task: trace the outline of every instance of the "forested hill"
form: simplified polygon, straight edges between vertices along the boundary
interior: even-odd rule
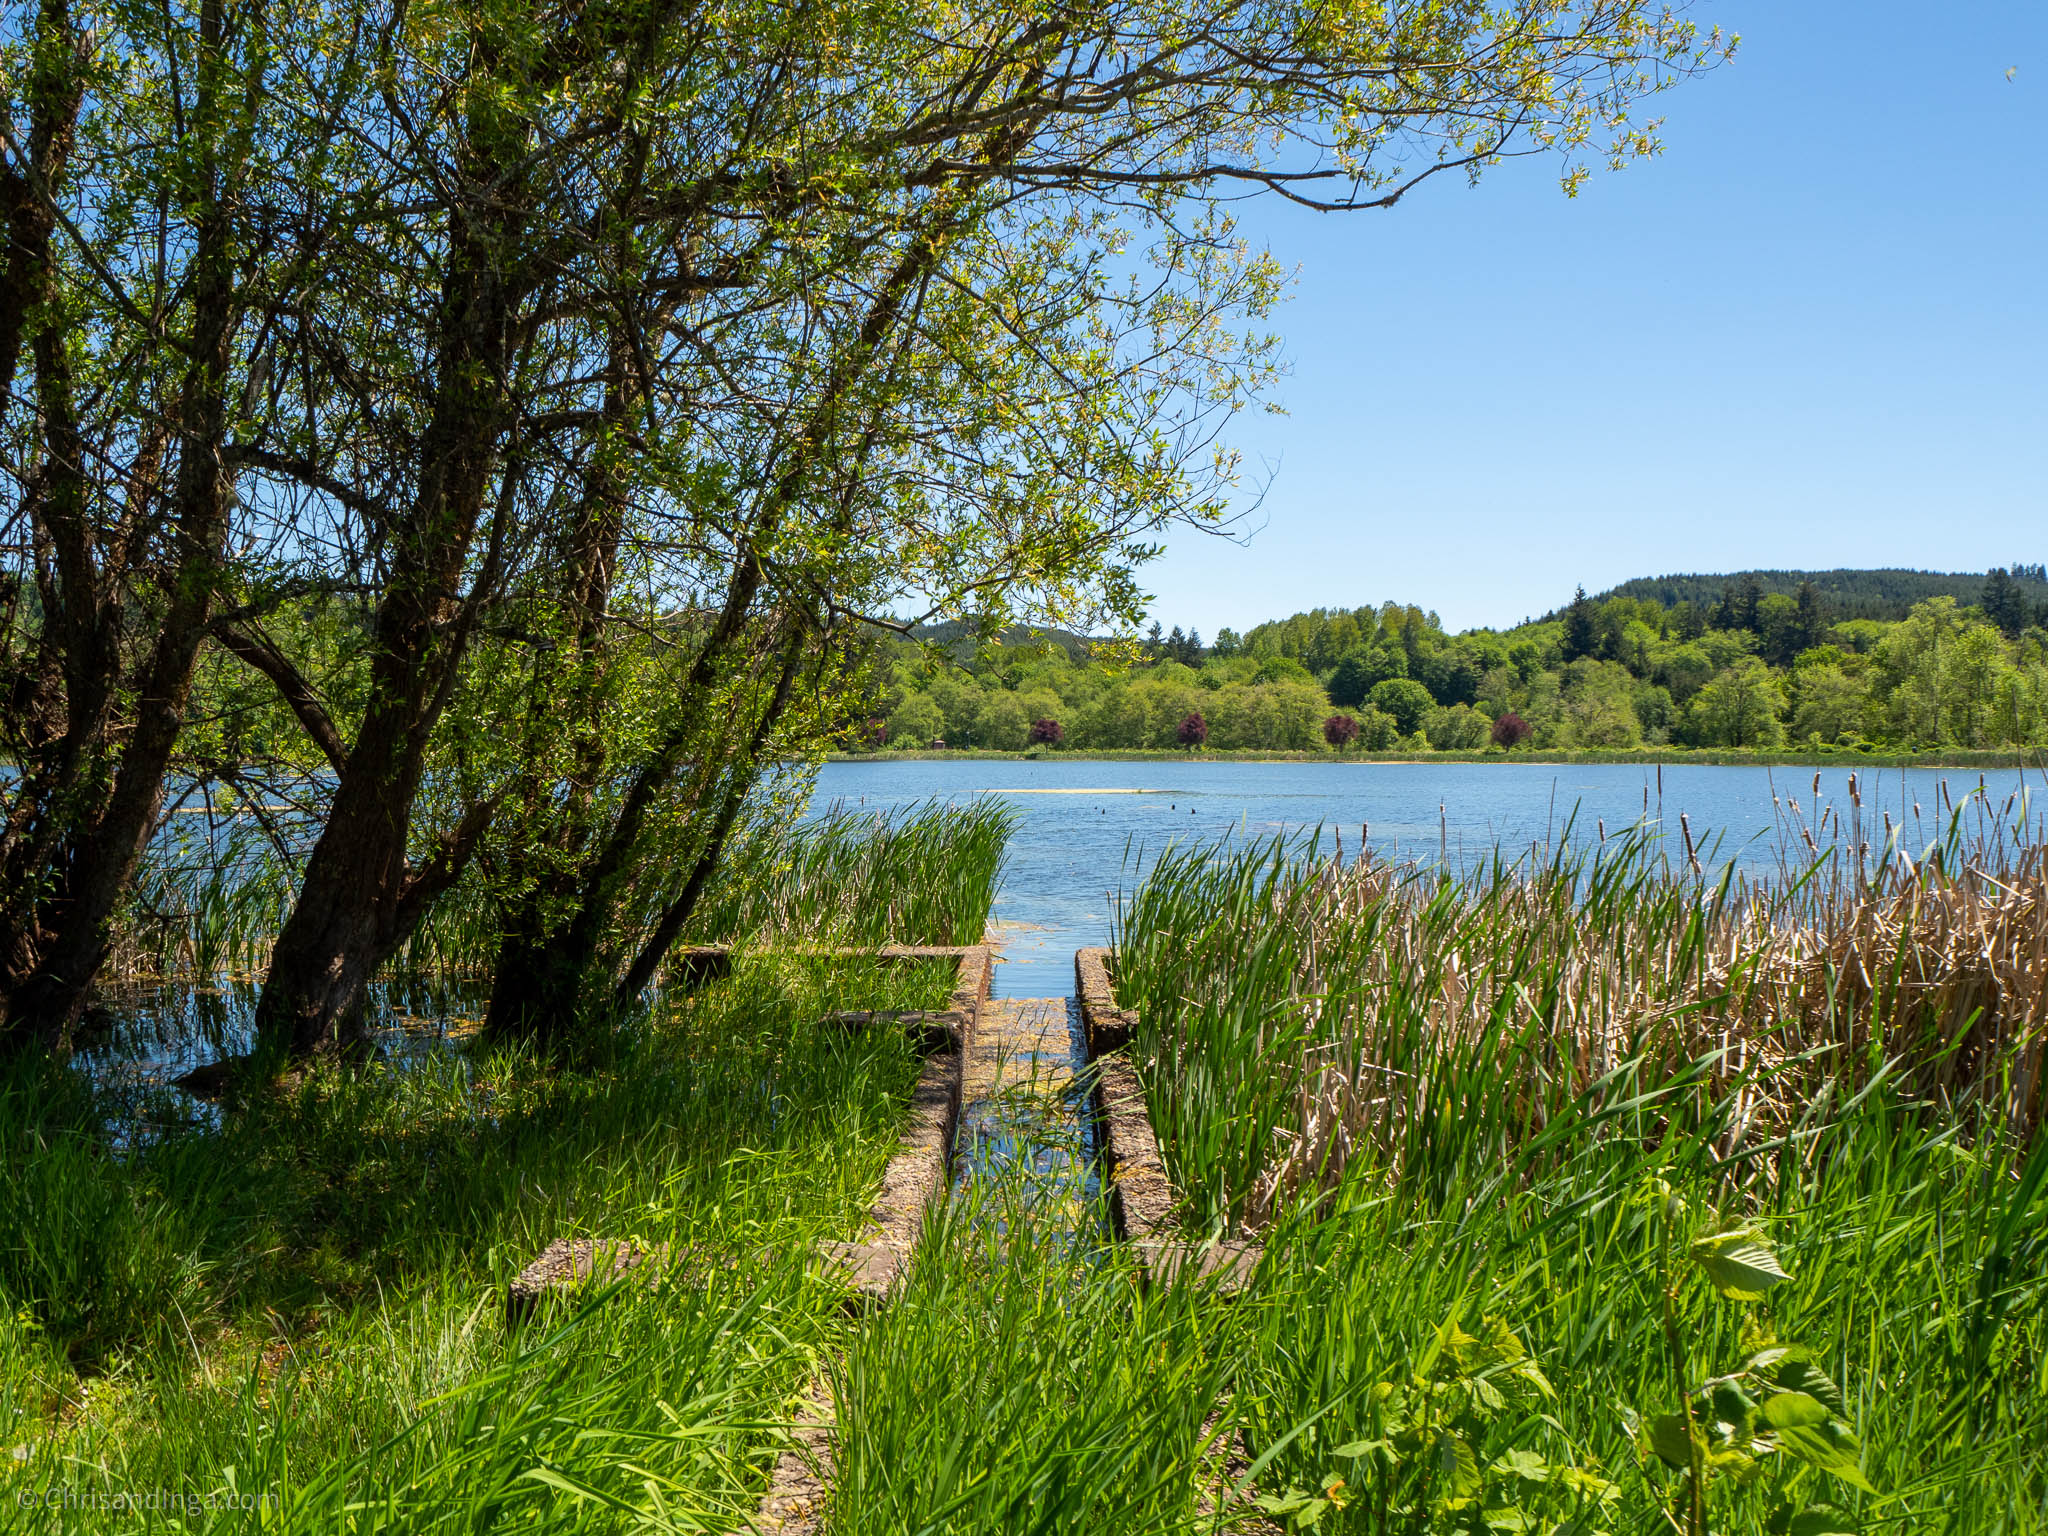
[[[1065,636],[1053,645],[1020,631],[979,647],[958,627],[930,631],[923,645],[878,634],[867,689],[847,712],[843,739],[857,746],[1104,749],[1467,750],[1520,745],[1607,750],[1652,746],[1933,750],[2048,744],[2048,586],[2038,565],[1962,578],[1909,571],[1749,572],[1635,582],[1595,600],[1581,591],[1565,609],[1509,629],[1446,633],[1435,613],[1410,604],[1315,609],[1210,639],[1177,626],[1115,654]]]
[[[1601,594],[1599,598],[1626,597],[1670,608],[1687,601],[1706,609],[1753,582],[1762,595],[1795,596],[1802,584],[1809,582],[1838,618],[1895,621],[1905,617],[1914,604],[1939,596],[1953,597],[1960,606],[1978,604],[1986,581],[1985,573],[1952,573],[1889,568],[1885,569],[1783,570],[1749,570],[1722,574],[1688,573],[1631,579]],[[2048,600],[2048,570],[2040,564],[2013,564],[2009,573],[2031,605]]]

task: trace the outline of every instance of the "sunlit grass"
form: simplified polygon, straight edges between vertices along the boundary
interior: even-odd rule
[[[44,1488],[110,1495],[125,1489],[269,1492],[272,1529],[475,1529],[496,1519],[554,1529],[711,1528],[752,1506],[790,1400],[843,1329],[836,1291],[806,1261],[819,1238],[851,1236],[896,1139],[901,1103],[920,1066],[908,1042],[890,1030],[851,1031],[815,1022],[835,1007],[899,1005],[931,978],[762,960],[647,1020],[585,1072],[550,1073],[519,1052],[447,1053],[408,1068],[319,1073],[206,1126],[166,1113],[151,1135],[117,1146],[87,1083],[58,1067],[22,1064],[0,1088],[6,1231],[0,1278],[11,1318],[0,1341],[0,1406],[15,1446],[3,1497]],[[506,1333],[502,1287],[548,1240],[575,1235],[626,1237],[724,1257],[708,1289],[676,1284],[653,1296],[623,1293],[584,1315]],[[242,1516],[219,1510],[191,1528],[237,1529]]]

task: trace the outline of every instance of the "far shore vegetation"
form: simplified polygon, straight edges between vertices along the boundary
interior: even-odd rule
[[[1237,634],[1160,629],[1127,646],[1017,631],[980,645],[956,626],[915,640],[882,640],[865,713],[845,733],[852,751],[1281,752],[1311,756],[1567,753],[1574,760],[1713,752],[1748,760],[1814,761],[1839,754],[1970,766],[2048,743],[2048,592],[2041,565],[2016,564],[1974,578],[1904,572],[1758,573],[1634,582],[1599,600],[1580,590],[1563,609],[1513,627],[1447,633],[1435,614],[1410,604],[1308,611]],[[1665,596],[1705,590],[1718,580],[1718,597]]]

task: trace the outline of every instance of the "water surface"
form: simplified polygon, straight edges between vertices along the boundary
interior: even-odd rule
[[[1549,841],[1571,823],[1574,838],[1595,839],[1647,820],[1679,859],[1680,815],[1711,859],[1753,867],[1776,865],[1792,801],[1809,824],[1816,822],[1814,782],[1818,771],[1820,801],[1848,814],[1848,778],[1855,772],[1874,847],[1883,841],[1885,815],[1904,829],[1903,846],[1918,854],[1947,821],[1948,807],[1983,784],[1997,809],[2023,788],[2021,771],[1785,767],[1478,763],[1111,761],[1056,756],[1043,758],[833,762],[823,766],[812,806],[886,811],[925,801],[998,795],[1013,805],[1020,819],[993,916],[1004,945],[995,991],[1003,996],[1065,996],[1073,990],[1072,950],[1107,941],[1116,897],[1167,844],[1298,834],[1321,826],[1325,847],[1354,851],[1362,832],[1380,857],[1471,863],[1499,846],[1514,852]]]

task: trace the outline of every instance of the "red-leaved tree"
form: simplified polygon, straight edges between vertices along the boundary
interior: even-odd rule
[[[1532,725],[1511,710],[1494,721],[1491,732],[1492,743],[1510,751],[1529,740],[1534,734]]]
[[[1064,733],[1061,725],[1055,718],[1041,718],[1031,723],[1028,740],[1031,745],[1059,745],[1063,738]]]
[[[1197,748],[1205,743],[1210,730],[1207,723],[1200,711],[1195,711],[1186,716],[1180,723],[1177,730],[1178,739],[1184,747]]]
[[[1326,741],[1331,747],[1341,750],[1355,742],[1361,732],[1358,723],[1353,717],[1343,714],[1332,714],[1323,723],[1323,733]]]

